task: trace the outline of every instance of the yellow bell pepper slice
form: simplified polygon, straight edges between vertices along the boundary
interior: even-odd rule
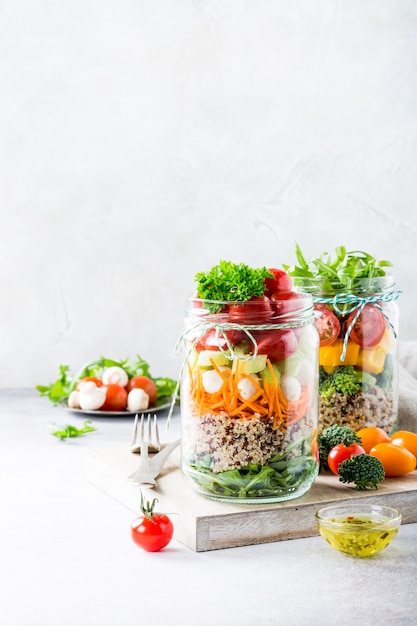
[[[348,341],[344,362],[340,359],[343,349],[343,339],[338,339],[330,345],[319,347],[319,365],[323,366],[329,374],[330,372],[325,368],[335,368],[342,365],[350,365],[355,366],[358,361],[360,346],[352,341]]]
[[[394,331],[391,329],[386,329],[380,343],[373,347],[382,350],[386,354],[390,353],[393,349],[395,344],[395,340]]]
[[[362,370],[372,374],[379,374],[383,371],[385,362],[385,358],[386,354],[381,348],[377,347],[373,348],[364,348],[360,350],[357,366]]]

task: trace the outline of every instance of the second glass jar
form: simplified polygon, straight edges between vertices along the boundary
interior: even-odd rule
[[[315,318],[320,337],[319,358],[319,433],[335,424],[347,426],[356,431],[369,426],[378,426],[390,434],[398,428],[398,337],[399,309],[396,301],[400,292],[395,291],[393,276],[385,276],[357,280],[352,290],[342,289],[329,283],[327,292],[319,288],[314,279],[294,278],[295,287],[311,294],[314,302]]]

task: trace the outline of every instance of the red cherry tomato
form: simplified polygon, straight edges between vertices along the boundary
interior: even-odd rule
[[[341,327],[340,321],[330,308],[321,303],[314,304],[314,309],[315,325],[319,334],[320,342],[320,346],[325,346],[334,342],[339,335]]]
[[[225,337],[222,335],[226,335],[228,340],[232,346],[235,346],[242,342],[245,337],[245,332],[235,329],[228,329],[219,334],[218,338],[216,338],[216,333],[215,329],[210,329],[197,343],[195,347],[198,352],[205,350],[218,350],[223,349],[227,350],[228,346]]]
[[[245,303],[232,304],[229,308],[229,314],[231,322],[242,323],[263,323],[272,317],[273,312],[270,300],[266,295],[258,297],[253,297]]]
[[[271,299],[271,304],[274,310],[275,314],[282,315],[301,309],[303,305],[301,301],[305,299],[302,295],[297,292],[290,290],[286,291],[277,291],[272,294]]]
[[[104,386],[103,385],[102,381],[98,378],[93,376],[87,376],[78,381],[75,388],[78,392],[79,388],[79,385],[84,382],[94,382],[94,384],[98,387]]]
[[[356,443],[353,443],[346,447],[343,443],[337,445],[331,449],[328,455],[328,464],[330,469],[334,474],[338,475],[339,465],[344,461],[349,459],[353,456],[366,453],[363,447]]]
[[[122,411],[126,409],[128,392],[125,388],[118,384],[110,384],[105,386],[106,392],[106,398],[104,404],[99,409],[105,411]]]
[[[151,552],[155,552],[160,550],[169,544],[173,536],[174,530],[173,524],[168,516],[161,513],[157,513],[153,511],[155,504],[157,500],[155,499],[150,503],[144,501],[142,495],[141,502],[141,508],[142,514],[132,522],[130,531],[132,540],[140,547],[145,550]]]
[[[380,342],[384,334],[385,328],[385,318],[382,312],[374,306],[368,303],[363,309],[352,329],[349,337],[356,343],[364,347],[374,347]],[[349,327],[353,320],[356,314],[356,311],[352,311],[347,320],[347,327]]]
[[[272,268],[268,271],[273,274],[275,278],[265,278],[264,282],[266,288],[265,295],[270,298],[274,292],[279,291],[288,291],[292,289],[292,280],[288,273],[281,269]]]
[[[272,329],[273,330],[258,331],[254,331],[253,335],[256,340],[258,347],[258,354],[267,354],[271,362],[280,361],[292,355],[297,350],[298,342],[296,336],[292,330]]]
[[[148,394],[149,398],[149,404],[154,405],[156,401],[157,397],[157,389],[155,383],[149,377],[137,375],[129,379],[128,383],[126,388],[128,393],[135,388],[139,388],[144,390]]]

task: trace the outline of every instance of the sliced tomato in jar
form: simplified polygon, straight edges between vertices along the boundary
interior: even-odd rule
[[[365,305],[353,327],[350,333],[350,339],[361,346],[370,348],[376,346],[382,339],[385,329],[385,317],[381,311],[371,304]],[[358,311],[352,311],[347,320],[347,329],[350,325]]]
[[[229,316],[231,322],[240,323],[262,323],[268,320],[272,317],[273,311],[270,299],[265,295],[263,296],[250,298],[247,302],[242,303],[232,304],[229,307]]]
[[[303,303],[300,301],[305,300],[303,295],[295,291],[291,290],[285,291],[277,291],[272,294],[271,299],[271,304],[273,308],[275,315],[283,315],[299,310],[303,308]]]
[[[194,348],[199,352],[205,350],[221,350],[219,349],[227,350],[228,348],[227,342],[225,336],[229,342],[233,347],[241,343],[245,337],[245,333],[237,329],[230,329],[224,330],[216,337],[216,329],[210,329],[207,333],[202,336]]]
[[[292,280],[288,273],[281,269],[272,268],[272,269],[267,270],[275,277],[271,278],[265,278],[264,282],[266,290],[265,295],[270,298],[274,292],[279,291],[290,291],[292,288]]]
[[[341,325],[339,320],[329,307],[322,303],[316,303],[314,306],[314,313],[315,325],[319,334],[320,342],[320,347],[326,346],[332,344],[338,337],[341,329]]]
[[[270,329],[272,330],[258,331],[254,331],[253,335],[257,343],[258,349],[258,354],[266,354],[271,362],[277,362],[289,357],[297,351],[298,342],[295,333],[290,329]]]

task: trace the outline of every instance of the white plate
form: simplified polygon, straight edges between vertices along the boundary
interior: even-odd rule
[[[171,400],[168,402],[163,404],[156,407],[150,407],[147,409],[132,412],[127,410],[121,411],[112,411],[90,410],[75,409],[67,407],[64,407],[68,410],[75,413],[83,415],[95,416],[102,417],[126,417],[133,416],[137,414],[157,413],[170,407],[172,402]]]

